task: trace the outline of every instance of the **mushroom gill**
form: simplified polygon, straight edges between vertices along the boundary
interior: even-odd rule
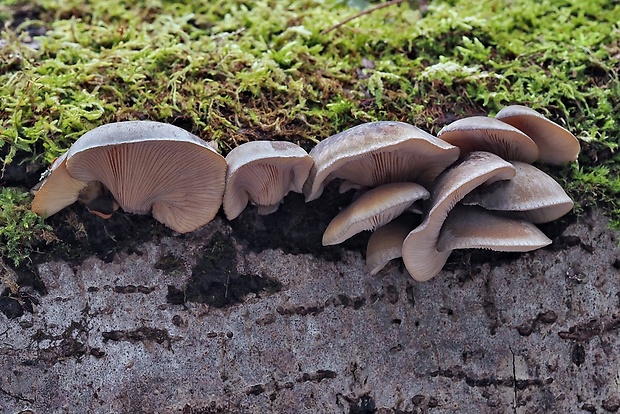
[[[245,208],[249,201],[257,206],[259,214],[269,214],[276,211],[283,199],[289,191],[301,192],[313,163],[312,159],[304,149],[292,143],[283,141],[253,141],[241,145],[233,149],[226,157],[228,168],[223,204],[224,212],[229,220],[236,218]]]
[[[187,131],[172,125],[148,121],[127,121],[100,126],[86,133],[72,145],[67,154],[66,164],[68,173],[76,179],[84,182],[99,181],[110,191],[120,206],[127,212],[142,214],[151,212],[154,218],[180,233],[192,231],[211,221],[221,206],[224,189],[226,168],[225,159],[214,150],[212,146]]]

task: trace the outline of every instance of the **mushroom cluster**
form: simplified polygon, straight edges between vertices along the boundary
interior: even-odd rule
[[[373,232],[368,242],[366,261],[370,274],[376,274],[392,259],[402,257],[408,271],[415,280],[424,281],[438,274],[453,249],[482,248],[503,251],[530,251],[552,242],[534,225],[557,219],[571,210],[573,203],[556,181],[530,164],[534,162],[561,164],[576,160],[580,148],[577,140],[570,132],[527,107],[513,105],[503,109],[494,117],[472,117],[459,120],[443,128],[436,137],[408,123],[387,121],[365,123],[327,138],[308,152],[295,144],[281,141],[256,141],[243,144],[234,149],[224,159],[217,151],[217,146],[175,126],[152,121],[132,121],[107,124],[86,133],[55,161],[36,188],[32,211],[46,218],[76,201],[83,202],[90,211],[105,218],[120,206],[126,212],[142,214],[151,213],[154,218],[179,233],[193,231],[212,220],[221,206],[228,220],[237,218],[249,203],[256,206],[260,215],[275,212],[288,191],[303,193],[307,202],[317,199],[330,181],[340,179],[340,192],[357,190],[353,202],[335,217],[324,232],[323,245],[339,244],[365,229]]]

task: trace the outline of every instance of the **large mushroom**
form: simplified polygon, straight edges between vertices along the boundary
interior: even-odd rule
[[[515,177],[510,180],[499,181],[491,184],[478,187],[464,197],[461,203],[467,205],[478,205],[489,210],[511,212],[516,216],[527,220],[533,223],[546,223],[557,219],[568,213],[573,208],[573,202],[560,185],[551,177],[530,164],[512,161],[516,171]]]
[[[373,231],[399,216],[411,206],[415,201],[428,198],[430,194],[424,187],[415,183],[406,182],[402,183],[392,183],[383,185],[367,191],[339,213],[330,223],[324,233],[322,241],[323,246],[339,244],[361,231],[369,230]]]
[[[212,146],[191,133],[169,124],[147,121],[129,121],[103,125],[86,133],[72,145],[63,160],[68,174],[72,179],[82,183],[101,182],[111,193],[120,206],[127,212],[142,214],[152,212],[154,218],[180,233],[192,231],[212,220],[221,205],[225,182],[226,161]],[[53,191],[67,191],[60,182],[54,181],[57,185],[51,186],[49,181],[37,194],[32,208],[49,213],[53,210],[40,210],[37,199],[46,186],[48,194]]]
[[[495,118],[513,126],[527,134],[537,145],[539,149],[538,161],[550,164],[561,164],[577,160],[580,149],[579,142],[573,134],[564,128],[543,116],[543,115],[532,109],[521,105],[511,105],[502,109],[496,114]]]
[[[515,174],[515,169],[513,165],[496,155],[486,152],[471,152],[456,165],[445,172],[438,178],[431,192],[431,197],[429,201],[429,208],[421,224],[409,233],[402,246],[402,256],[406,267],[412,278],[418,281],[426,281],[433,277],[440,272],[451,252],[451,251],[439,251],[437,245],[442,225],[451,209],[469,192],[490,179],[494,181],[513,178]]]
[[[257,206],[259,214],[269,214],[275,211],[289,191],[301,192],[310,170],[313,160],[304,149],[292,143],[283,141],[255,141],[245,143],[233,149],[227,156],[228,169],[223,204],[223,208],[227,218],[231,220],[237,217],[245,208],[249,201]]]
[[[428,187],[441,172],[458,158],[459,149],[410,124],[390,121],[381,121],[362,124],[327,138],[315,146],[309,153],[314,160],[314,165],[311,170],[303,191],[307,201],[314,200],[322,194],[325,185],[334,179],[339,178],[345,180],[345,188],[373,187],[394,182],[415,182]]]
[[[474,151],[486,151],[496,154],[505,159],[532,163],[539,157],[539,151],[537,145],[530,137],[517,128],[493,118],[481,116],[474,116],[457,120],[441,129],[437,137],[460,148],[461,156]]]

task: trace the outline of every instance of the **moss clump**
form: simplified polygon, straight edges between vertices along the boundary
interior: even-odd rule
[[[15,266],[19,266],[21,262],[28,258],[33,250],[33,246],[43,240],[50,242],[54,240],[54,236],[52,232],[52,228],[44,223],[41,217],[38,216],[29,209],[30,198],[28,194],[15,189],[5,188],[0,191],[0,259],[5,258],[12,262]]]
[[[430,1],[425,14],[405,3],[384,8],[354,20],[324,36],[321,31],[360,11],[346,4],[361,5],[368,2],[301,0],[199,0],[181,3],[164,0],[141,2],[79,0],[10,0],[0,5],[0,18],[5,28],[0,43],[0,157],[5,165],[19,161],[47,165],[86,131],[104,123],[132,119],[147,119],[173,123],[209,140],[217,139],[224,153],[245,141],[260,139],[285,139],[309,148],[317,141],[359,123],[377,120],[407,121],[433,133],[456,118],[477,114],[493,114],[506,104],[519,103],[533,107],[587,140],[577,166],[552,171],[557,179],[568,182],[570,195],[583,205],[601,204],[617,222],[620,217],[617,176],[620,163],[616,150],[620,133],[620,85],[618,78],[620,47],[620,3],[603,0],[513,0],[508,8],[502,0],[481,0],[473,3],[466,0]],[[24,215],[26,210],[16,209],[11,214]],[[9,211],[12,204],[1,205]]]

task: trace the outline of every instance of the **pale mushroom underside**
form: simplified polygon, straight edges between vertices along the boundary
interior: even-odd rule
[[[110,145],[81,151],[68,158],[67,169],[72,176],[82,181],[100,181],[108,188],[121,207],[127,212],[142,214],[152,211],[153,217],[178,232],[192,231],[212,220],[220,207],[224,190],[226,164],[224,158],[208,147],[189,142],[157,140]]]
[[[400,182],[383,185],[366,192],[339,213],[330,223],[324,233],[322,242],[324,246],[337,244],[341,243],[359,232],[367,230],[374,230],[388,223],[408,209],[416,200],[427,199],[430,195],[428,191],[419,184],[407,182]]]

